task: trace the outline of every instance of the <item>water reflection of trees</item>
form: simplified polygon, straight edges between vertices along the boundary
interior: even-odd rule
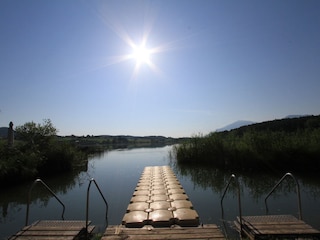
[[[16,211],[19,212],[21,211],[21,205],[27,204],[27,198],[29,190],[33,182],[27,182],[20,185],[15,186],[7,189],[2,189],[2,193],[0,197],[0,212],[2,213],[0,216],[0,223],[5,221],[8,216],[9,207],[12,214]],[[58,177],[46,178],[42,178],[45,182],[52,190],[55,194],[59,195],[63,195],[72,189],[78,184],[81,185],[84,181],[80,180],[81,176],[80,174],[82,171],[86,171],[86,167],[83,169],[79,169],[70,173],[61,175]],[[46,207],[52,197],[51,193],[48,192],[41,184],[37,184],[32,190],[30,204],[35,204],[41,207]]]
[[[232,173],[232,172],[215,168],[208,165],[181,164],[170,162],[175,171],[182,176],[186,176],[190,177],[195,186],[198,186],[204,189],[210,189],[214,192],[222,193]],[[246,193],[253,199],[257,200],[265,197],[284,174],[274,173],[267,173],[259,174],[243,172],[235,173],[239,180],[242,193],[246,189]],[[298,180],[301,190],[305,191],[315,199],[320,198],[320,191],[319,176],[307,176],[299,175],[295,176]],[[296,192],[296,186],[293,179],[288,178],[278,187],[272,196],[273,198],[277,198],[291,194]],[[235,184],[230,184],[230,191],[235,197],[237,193],[237,188]]]
[[[197,166],[185,164],[177,164],[173,166],[173,167],[177,173],[181,175],[182,176],[189,176],[196,187],[199,186],[204,189],[211,189],[215,192],[221,192],[224,190],[225,186],[226,183],[229,178],[231,173],[229,174],[210,167],[201,165],[202,166]]]

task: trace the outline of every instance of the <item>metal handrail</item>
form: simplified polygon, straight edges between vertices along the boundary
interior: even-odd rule
[[[87,191],[87,195],[86,210],[86,233],[88,233],[88,227],[89,223],[88,225],[89,219],[88,221],[89,215],[89,193],[92,181],[94,183],[102,198],[106,206],[106,222],[108,226],[107,214],[108,216],[108,204],[97,183],[92,177],[89,181],[89,183]]]
[[[269,197],[274,191],[283,181],[285,178],[289,176],[290,177],[293,179],[296,185],[296,190],[298,201],[299,219],[302,220],[302,216],[301,201],[300,188],[299,184],[297,180],[293,175],[292,173],[286,173],[278,182],[268,194],[265,198],[266,213],[268,216],[268,211],[267,200]]]
[[[35,180],[31,186],[28,193],[27,203],[26,216],[26,220],[25,224],[26,226],[28,225],[29,215],[29,208],[31,196],[31,192],[33,188],[36,184],[40,182],[46,189],[47,190],[51,193],[62,206],[63,208],[61,217],[63,221],[64,219],[65,206],[62,202],[57,196],[50,188],[47,184],[46,184],[39,178]]]
[[[242,213],[241,204],[240,189],[240,185],[238,180],[234,173],[232,174],[229,179],[226,187],[225,188],[224,192],[221,198],[221,203],[222,215],[222,219],[224,215],[223,204],[223,200],[228,189],[230,185],[232,179],[234,180],[237,186],[238,200],[239,215],[240,221],[240,234],[242,234]]]

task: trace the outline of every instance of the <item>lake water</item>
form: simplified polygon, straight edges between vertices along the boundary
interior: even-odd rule
[[[230,184],[230,189],[227,193],[224,200],[224,215],[222,220],[220,199],[231,173],[232,172],[220,171],[206,167],[182,167],[175,164],[174,160],[170,159],[169,154],[171,146],[166,147],[131,149],[107,151],[90,159],[88,163],[88,167],[81,172],[60,176],[55,178],[43,179],[53,190],[66,206],[66,210],[64,216],[66,220],[85,220],[86,208],[86,196],[89,180],[94,177],[98,184],[109,204],[108,221],[109,226],[120,224],[138,180],[145,166],[170,165],[181,183],[199,215],[202,223],[215,223],[230,235],[236,235],[232,228],[232,223],[238,215],[238,209],[237,190],[234,184]],[[31,182],[22,185],[1,191],[0,198],[0,239],[5,239],[23,227],[25,223],[27,195]],[[284,173],[274,172],[254,175],[237,174],[241,188],[242,215],[261,215],[265,214],[264,198]],[[299,181],[301,190],[302,210],[303,221],[320,230],[320,177],[303,176],[296,176]],[[29,223],[42,219],[61,219],[62,206],[38,184],[32,191],[32,203],[30,207]],[[278,190],[268,199],[269,214],[291,214],[298,217],[298,207],[294,182],[289,179],[281,184]],[[105,205],[94,185],[91,185],[89,218],[102,233],[106,225],[105,216]]]

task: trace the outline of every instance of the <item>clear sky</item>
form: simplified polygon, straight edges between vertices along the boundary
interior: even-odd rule
[[[176,137],[189,136],[200,133],[206,134],[238,120],[248,120],[256,122],[277,119],[293,114],[320,114],[320,0],[280,0],[242,1],[207,0],[111,1],[59,0],[55,1],[31,0],[0,0],[0,126],[7,126],[11,120],[17,126],[30,121],[40,123],[45,119],[50,119],[60,135],[99,135],[103,134],[118,135],[159,135]]]

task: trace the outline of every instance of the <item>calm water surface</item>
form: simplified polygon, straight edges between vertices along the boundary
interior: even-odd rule
[[[222,221],[220,199],[227,181],[232,173],[219,171],[205,167],[189,168],[176,166],[169,156],[170,146],[158,148],[145,148],[126,150],[117,150],[105,152],[98,156],[93,157],[89,160],[87,169],[81,172],[44,180],[54,191],[66,206],[65,220],[85,220],[86,194],[89,179],[94,178],[99,185],[109,204],[108,221],[110,225],[120,224],[138,180],[145,166],[171,165],[177,176],[198,213],[203,223],[215,223],[230,235],[236,234],[232,231],[232,223],[238,214],[237,188],[232,183],[224,201],[224,215]],[[5,239],[23,227],[25,223],[27,194],[31,183],[25,183],[19,186],[2,191],[0,197],[0,239]],[[265,214],[264,198],[276,182],[281,178],[284,173],[274,173],[261,175],[237,175],[240,180],[242,208],[243,215],[260,215]],[[315,228],[320,229],[320,177],[305,177],[297,176],[301,187],[302,209],[303,219]],[[38,184],[32,191],[32,203],[30,207],[29,223],[42,219],[61,219],[61,206]],[[297,201],[294,182],[288,179],[268,201],[269,214],[292,214],[298,217]],[[105,216],[105,205],[93,184],[91,188],[89,217],[102,233],[106,225]]]

